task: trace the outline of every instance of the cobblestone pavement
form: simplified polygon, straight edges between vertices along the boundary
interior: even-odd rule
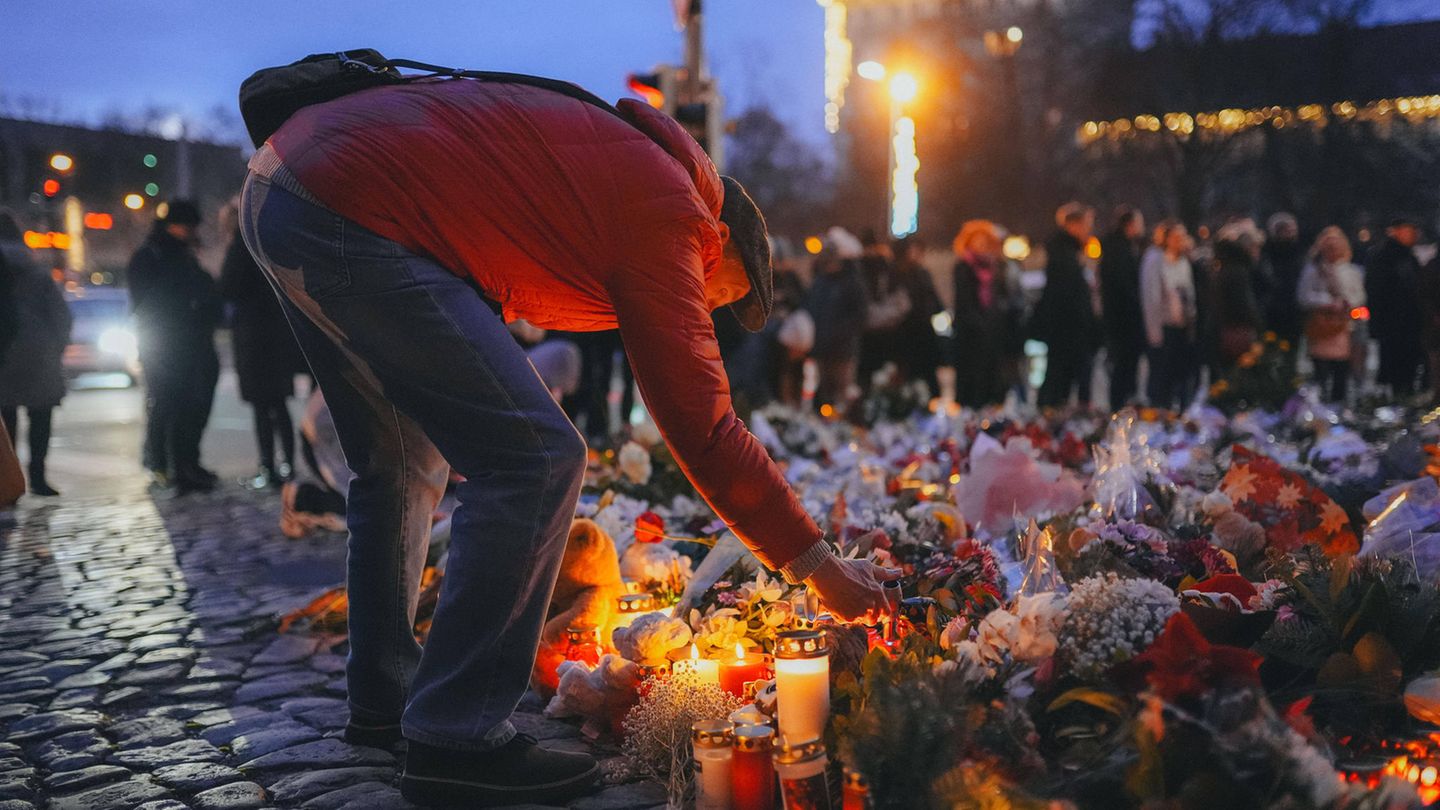
[[[125,481],[84,494],[76,487],[52,504],[29,498],[0,517],[0,810],[131,808],[150,810],[276,808],[402,808],[396,757],[391,752],[349,745],[338,739],[347,717],[343,676],[343,639],[276,634],[274,617],[303,604],[341,576],[344,540],[335,536],[289,542],[276,531],[277,498],[235,490],[181,499],[153,500],[138,481]],[[654,784],[613,785],[570,806],[591,810],[663,807],[664,792]],[[541,718],[532,702],[517,717],[517,726],[559,749],[592,750],[572,725]]]

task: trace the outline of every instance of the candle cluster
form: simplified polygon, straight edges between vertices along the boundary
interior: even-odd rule
[[[696,722],[692,728],[697,810],[778,810],[827,810],[831,807],[826,776],[828,757],[822,740],[829,714],[829,650],[823,629],[783,631],[776,636],[774,667],[776,698],[774,717],[753,703],[731,713],[728,718]],[[693,644],[689,656],[675,662],[674,673],[699,685],[717,685],[734,695],[751,697],[768,674],[764,656],[749,653],[737,643],[734,658],[723,661],[705,660]]]

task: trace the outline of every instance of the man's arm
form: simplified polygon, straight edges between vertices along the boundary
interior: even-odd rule
[[[609,290],[631,366],[646,404],[678,464],[706,501],[765,564],[795,580],[804,579],[829,554],[821,540],[822,532],[808,515],[767,453],[736,416],[704,294],[702,250],[694,222],[665,225],[647,241],[663,246],[663,255],[645,256],[652,251],[638,250],[634,261],[645,263],[616,272]]]

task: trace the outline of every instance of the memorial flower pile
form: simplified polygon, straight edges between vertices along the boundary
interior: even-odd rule
[[[872,628],[838,625],[808,591],[766,570],[684,484],[662,444],[633,442],[595,458],[581,510],[613,536],[634,613],[616,612],[626,627],[600,629],[607,655],[599,664],[567,660],[551,713],[583,717],[590,732],[630,737],[631,771],[668,782],[676,805],[727,782],[714,772],[733,739],[735,768],[773,754],[780,791],[821,756],[838,806],[841,780],[875,807],[1411,807],[1440,799],[1440,565],[1440,466],[1424,448],[1440,440],[1440,419],[1386,409],[1346,421],[1304,397],[1278,402],[1282,348],[1262,342],[1222,410],[1201,406],[1187,413],[1027,414],[932,409],[896,396],[875,402],[859,425],[772,407],[749,419],[816,521],[840,541],[842,553],[902,569],[895,619]],[[827,718],[807,740],[794,737],[799,716]],[[707,779],[693,780],[692,760],[703,747]],[[682,731],[697,720],[694,745]]]

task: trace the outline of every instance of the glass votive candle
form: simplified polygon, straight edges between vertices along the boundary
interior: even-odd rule
[[[781,734],[793,740],[817,740],[823,738],[829,714],[830,701],[828,648],[825,633],[815,630],[798,630],[777,633],[775,651],[775,673],[777,697],[777,718]]]
[[[567,628],[566,633],[567,643],[565,653],[565,660],[582,661],[593,666],[597,666],[603,651],[599,641],[599,629],[594,626],[579,626]]]
[[[694,755],[696,794],[696,810],[731,810],[731,766],[734,753],[733,746],[735,725],[727,720],[706,720],[692,724],[692,743]]]
[[[869,799],[869,784],[862,774],[847,767],[844,771],[844,779],[842,793],[842,810],[870,810],[871,805]]]
[[[732,781],[731,788],[731,798],[733,810],[775,810],[776,798],[776,780],[772,754],[774,738],[774,730],[767,726],[741,726],[734,730],[733,756],[731,766]]]
[[[823,743],[816,739],[792,744],[787,738],[774,750],[773,757],[785,810],[830,810],[829,790],[826,775],[828,760]]]

